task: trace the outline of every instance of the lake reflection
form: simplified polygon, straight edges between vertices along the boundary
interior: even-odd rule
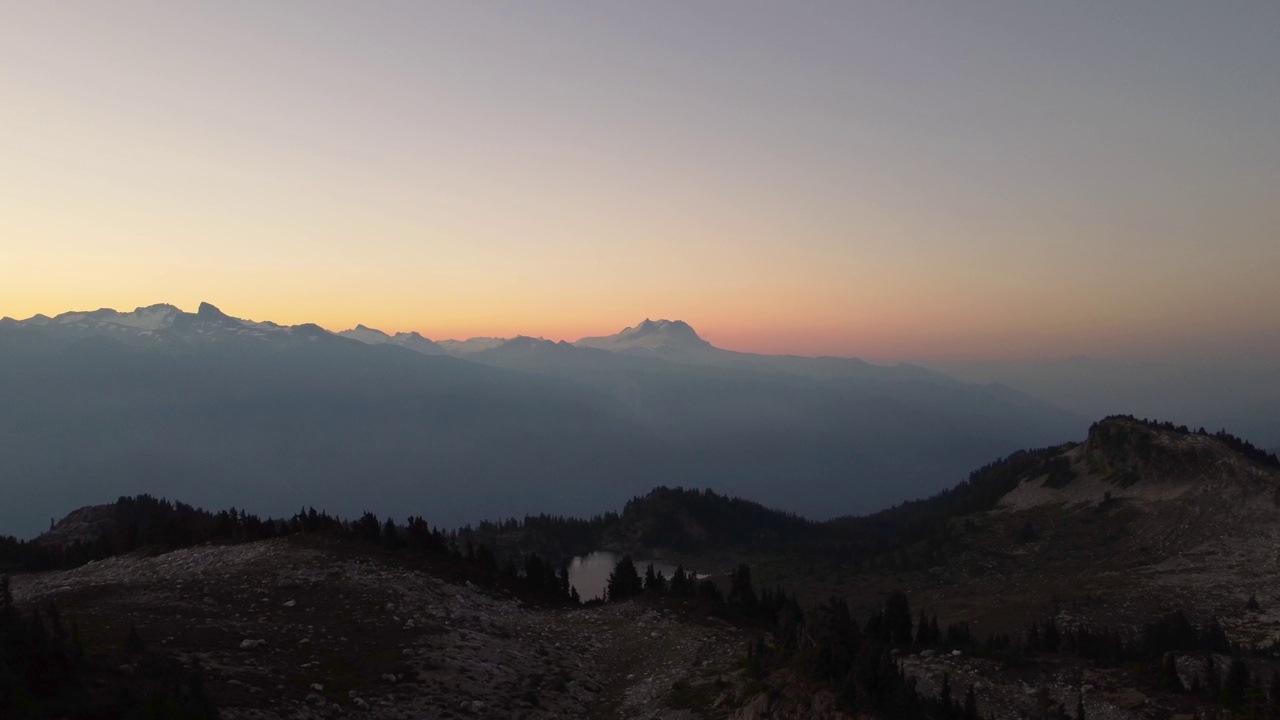
[[[583,601],[604,597],[609,575],[623,555],[606,551],[597,551],[584,556],[576,557],[570,562],[568,570],[570,584],[576,588]],[[669,580],[676,568],[666,564],[653,562],[655,572],[660,572]],[[642,579],[649,561],[636,561],[636,567]]]

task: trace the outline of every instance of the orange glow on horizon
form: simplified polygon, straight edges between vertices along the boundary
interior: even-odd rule
[[[1226,356],[1245,344],[1280,357],[1277,122],[1264,89],[1275,83],[1273,21],[1188,10],[1161,30],[1126,13],[1053,5],[976,19],[959,7],[922,15],[899,4],[819,6],[742,12],[738,34],[707,13],[619,4],[567,23],[556,14],[464,3],[428,7],[327,4],[302,27],[268,4],[193,3],[102,8],[74,1],[11,4],[0,27],[0,316],[171,303],[191,312],[204,299],[234,316],[342,330],[362,324],[389,332],[415,330],[432,339],[526,335],[558,340],[612,334],[647,317],[686,320],[710,342],[730,350],[892,360],[1199,353]],[[1221,52],[1187,55],[1188,36]],[[1113,73],[1116,57],[1135,61]]]

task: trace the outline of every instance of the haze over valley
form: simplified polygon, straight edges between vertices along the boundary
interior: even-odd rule
[[[149,493],[217,507],[238,505],[277,515],[293,511],[299,500],[339,514],[417,508],[445,527],[528,513],[595,515],[659,484],[712,488],[819,519],[874,510],[946,488],[995,456],[1081,436],[1088,420],[1003,386],[967,384],[914,365],[876,365],[855,359],[760,355],[717,349],[681,321],[647,320],[613,335],[565,343],[523,337],[436,343],[417,334],[390,336],[363,327],[334,333],[314,325],[287,326],[236,319],[204,303],[194,313],[161,304],[120,313],[109,309],[0,321],[0,389],[8,400],[0,409],[6,485],[30,500],[0,508],[0,522],[22,534],[35,534],[69,505],[109,501],[121,494]]]

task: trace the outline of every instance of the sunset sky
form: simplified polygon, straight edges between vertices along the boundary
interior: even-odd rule
[[[683,318],[718,346],[751,351],[849,355],[875,359],[1047,357],[1081,353],[1117,357],[1227,357],[1244,351],[1280,357],[1280,10],[1278,2],[548,2],[0,2],[0,316],[170,303],[191,311],[204,299],[236,316],[345,329],[357,323],[436,338],[526,334],[562,340],[611,333],[648,317]]]

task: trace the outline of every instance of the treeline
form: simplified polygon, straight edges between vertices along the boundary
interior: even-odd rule
[[[457,531],[458,542],[485,545],[502,554],[516,556],[534,552],[555,562],[561,562],[573,557],[587,554],[599,548],[604,529],[616,525],[619,516],[615,511],[587,519],[550,514],[527,515],[522,519],[510,518],[499,521],[483,521],[476,526],[466,525]]]
[[[607,580],[607,601],[616,602],[638,597],[675,597],[689,599],[712,614],[762,631],[748,648],[746,662],[749,671],[757,680],[788,667],[815,681],[829,685],[835,692],[839,707],[850,712],[868,712],[882,717],[916,719],[978,720],[976,701],[972,687],[961,697],[953,698],[947,685],[939,696],[922,695],[897,662],[893,650],[904,647],[933,648],[971,648],[974,642],[966,625],[952,625],[941,631],[937,618],[921,614],[919,622],[913,624],[908,597],[900,592],[890,595],[885,604],[860,627],[844,601],[834,599],[805,612],[795,597],[780,589],[757,591],[753,585],[750,565],[740,564],[731,572],[727,594],[709,579],[692,576],[678,566],[668,579],[650,563],[642,576],[631,557],[624,554]],[[774,636],[773,642],[765,642],[765,632]]]
[[[954,536],[961,529],[952,527],[948,520],[992,509],[1004,495],[1016,488],[1023,478],[1045,474],[1060,476],[1063,472],[1057,459],[1069,445],[1016,452],[971,472],[968,478],[954,487],[924,499],[912,501],[863,517],[838,518],[821,524],[823,538],[810,547],[814,555],[850,565],[857,571],[877,568],[892,571],[932,567],[945,562],[947,549],[953,546]]]
[[[1030,656],[1047,653],[1067,652],[1106,665],[1139,667],[1143,669],[1139,676],[1151,686],[1169,692],[1191,696],[1204,703],[1221,706],[1241,717],[1257,720],[1280,720],[1280,673],[1271,662],[1250,664],[1246,658],[1273,661],[1277,658],[1276,648],[1245,648],[1230,642],[1221,624],[1215,619],[1197,625],[1179,610],[1148,622],[1135,631],[1085,626],[1060,630],[1053,619],[1032,623],[1026,633],[1024,651]],[[1176,665],[1178,655],[1196,659],[1200,669],[1185,683]]]
[[[771,552],[811,541],[818,536],[818,525],[795,515],[767,508],[755,502],[727,496],[708,489],[657,487],[648,494],[629,499],[621,512],[608,512],[586,519],[544,514],[465,526],[458,531],[460,539],[486,544],[509,554],[536,552],[557,561],[589,553],[602,547],[635,544],[645,547],[661,547],[688,554],[695,554],[716,548],[731,548],[748,553],[762,550]]]
[[[559,561],[609,546],[639,545],[647,548],[660,547],[694,555],[711,549],[789,554],[807,560],[853,566],[855,571],[880,568],[893,571],[942,564],[955,539],[949,519],[990,509],[1026,476],[1048,474],[1058,480],[1071,470],[1062,466],[1059,456],[1064,446],[1019,452],[975,470],[957,486],[925,499],[912,501],[867,516],[843,518],[817,523],[746,500],[728,497],[709,490],[659,487],[646,495],[629,500],[621,513],[606,513],[587,520],[541,515],[464,527],[458,537],[482,542],[510,554],[533,551]]]
[[[507,559],[503,566],[488,546],[457,542],[457,534],[431,527],[423,518],[412,516],[402,525],[367,512],[352,522],[309,508],[283,519],[261,518],[236,508],[214,513],[144,495],[120,500],[109,508],[112,521],[101,525],[111,528],[86,541],[78,538],[61,547],[5,538],[0,544],[0,567],[35,570],[69,567],[133,551],[160,553],[207,543],[236,544],[289,535],[312,535],[353,543],[403,556],[437,559],[461,569],[477,581],[510,582],[545,599],[577,603],[579,594],[569,584],[566,566],[558,569],[535,554]],[[0,718],[57,718],[107,720],[118,718],[148,718],[152,720],[215,718],[217,714],[204,695],[199,674],[157,664],[156,658],[142,658],[142,642],[133,631],[121,645],[151,664],[145,677],[128,675],[112,664],[86,657],[76,624],[66,625],[53,604],[21,611],[13,603],[7,574],[0,574]],[[89,692],[89,687],[112,687],[109,698]]]
[[[860,625],[844,600],[835,598],[803,612],[795,602],[784,603],[773,624],[773,642],[766,642],[763,635],[748,649],[747,668],[759,680],[780,669],[791,669],[832,689],[838,707],[848,712],[907,720],[977,720],[979,716],[973,687],[967,688],[962,695],[954,693],[945,675],[939,695],[921,694],[914,679],[907,676],[895,654],[902,649],[972,649],[974,642],[966,625],[951,625],[943,632],[936,617],[920,616],[920,621],[913,623],[909,601],[904,593],[895,592]]]
[[[796,600],[781,588],[765,588],[757,592],[753,584],[750,567],[746,564],[739,564],[730,574],[728,594],[709,578],[700,578],[677,565],[670,578],[649,563],[642,577],[630,555],[623,555],[607,579],[605,601],[616,602],[639,596],[693,599],[698,607],[710,614],[742,624],[774,627],[779,613],[788,605],[795,606]]]
[[[373,513],[365,512],[358,520],[348,521],[308,507],[284,521],[275,521],[281,534],[309,534],[356,542],[388,551],[426,558],[442,559],[465,567],[491,579],[500,577],[517,582],[528,589],[550,598],[576,603],[580,600],[576,589],[569,585],[567,565],[561,564],[558,568],[536,553],[527,553],[521,557],[508,556],[501,563],[497,554],[486,544],[463,540],[459,532],[434,528],[421,516],[410,516],[402,526],[388,518],[383,520]]]
[[[355,520],[346,520],[312,508],[304,508],[289,518],[263,518],[236,508],[212,512],[178,502],[141,495],[122,498],[105,510],[110,516],[101,525],[107,529],[87,539],[78,537],[61,544],[0,538],[0,572],[7,573],[64,569],[126,553],[143,551],[155,554],[206,544],[236,544],[292,535],[314,535],[360,543],[410,555],[441,558],[460,563],[483,575],[501,576],[514,579],[540,593],[577,602],[576,591],[567,584],[567,566],[557,568],[534,552],[502,560],[488,546],[463,539],[459,532],[433,528],[420,516],[409,516],[403,525],[367,512]]]
[[[1209,433],[1203,426],[1193,431],[1187,425],[1179,425],[1166,421],[1158,421],[1145,418],[1139,419],[1130,415],[1113,415],[1091,426],[1090,432],[1091,436],[1101,429],[1105,433],[1109,427],[1114,433],[1115,423],[1107,421],[1121,420],[1135,423],[1147,429],[1187,435],[1195,435],[1213,438],[1235,452],[1262,466],[1280,468],[1280,457],[1222,429],[1214,433]]]
[[[81,644],[79,625],[65,623],[53,604],[21,613],[14,605],[7,576],[0,576],[0,718],[65,718],[69,720],[110,720],[145,717],[149,720],[213,720],[218,714],[204,694],[199,668],[187,672],[170,664],[147,663],[135,633],[121,639],[135,666],[143,666],[137,676],[122,672],[119,667],[88,659]]]
[[[775,550],[780,543],[791,544],[808,540],[815,534],[815,524],[794,514],[771,509],[752,501],[727,496],[708,490],[660,487],[646,495],[627,502],[618,520],[617,534],[627,537],[636,537],[644,547],[664,547],[683,553],[696,554],[715,546],[736,548],[748,553],[760,550]],[[690,532],[690,526],[698,528],[696,532]]]
[[[112,505],[102,509],[101,526],[107,528],[86,537],[81,534],[64,542],[20,541],[11,537],[0,537],[0,572],[37,571],[72,567],[145,548],[155,552],[164,552],[211,542],[244,542],[274,537],[289,531],[284,521],[261,518],[234,508],[214,513],[180,502],[174,502],[145,495],[121,497]]]
[[[1053,618],[1031,623],[1025,635],[1025,652],[1030,655],[1042,653],[1070,652],[1085,658],[1107,664],[1160,660],[1168,652],[1205,652],[1239,656],[1245,650],[1229,642],[1224,629],[1216,619],[1201,625],[1194,624],[1181,612],[1174,612],[1148,622],[1136,631],[1126,631],[1110,627],[1080,626],[1061,630]]]
[[[834,689],[838,705],[845,710],[904,720],[979,720],[973,688],[953,699],[946,685],[940,696],[922,695],[895,659],[896,648],[972,648],[975,644],[966,625],[950,625],[943,632],[936,617],[921,615],[918,623],[913,623],[907,595],[897,591],[862,626],[853,618],[845,601],[835,599],[805,611],[796,598],[780,588],[756,592],[749,564],[739,564],[730,574],[727,594],[709,579],[692,576],[678,566],[669,579],[649,564],[642,576],[630,555],[622,556],[607,580],[606,601],[615,602],[642,597],[675,597],[693,601],[696,607],[741,625],[756,628],[761,632],[747,650],[746,666],[755,679],[762,680],[775,671],[788,668]],[[774,639],[766,643],[766,633]]]
[[[1054,618],[1032,622],[1025,633],[1014,637],[995,633],[979,640],[965,623],[952,623],[943,628],[936,617],[921,613],[914,622],[909,601],[903,592],[894,592],[861,624],[854,618],[845,600],[833,599],[803,611],[792,597],[782,596],[782,601],[756,618],[769,631],[771,642],[762,635],[749,647],[746,660],[749,671],[761,681],[777,670],[790,669],[830,688],[842,710],[881,717],[926,720],[971,720],[979,717],[973,689],[953,689],[945,675],[939,694],[922,694],[897,660],[898,653],[929,651],[942,653],[956,651],[1001,661],[1006,667],[1020,667],[1040,657],[1050,659],[1065,653],[1106,666],[1127,667],[1143,687],[1185,697],[1191,705],[1215,705],[1252,720],[1280,720],[1280,672],[1275,669],[1276,648],[1246,649],[1232,643],[1216,619],[1197,625],[1179,611],[1153,619],[1135,630],[1085,627],[1060,628]],[[1185,684],[1177,666],[1177,656],[1195,658],[1200,668]],[[1074,709],[1059,705],[1051,717],[1084,720],[1084,706],[1079,702]]]

